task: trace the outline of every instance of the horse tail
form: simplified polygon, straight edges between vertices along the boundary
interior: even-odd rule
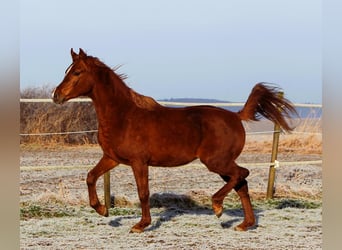
[[[279,89],[276,87],[266,83],[258,83],[252,90],[243,108],[238,113],[241,120],[250,121],[250,120],[257,121],[259,120],[261,116],[262,116],[275,123],[279,124],[282,129],[289,131],[294,130],[289,125],[286,119],[291,117],[290,113],[297,114],[297,113],[292,103],[288,100],[279,95]]]

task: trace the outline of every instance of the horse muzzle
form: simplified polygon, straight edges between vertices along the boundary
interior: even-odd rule
[[[65,96],[54,89],[51,96],[54,103],[59,104],[64,104],[62,103],[66,102],[66,98]]]

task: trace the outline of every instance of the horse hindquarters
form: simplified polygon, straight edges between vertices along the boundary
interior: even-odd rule
[[[239,156],[243,148],[245,140],[245,133],[241,121],[235,113],[228,113],[223,116],[217,116],[207,122],[205,128],[206,128],[201,145],[199,149],[199,158],[207,167],[212,172],[219,174],[227,183],[212,196],[212,206],[215,213],[219,218],[222,214],[223,210],[222,204],[224,199],[231,190],[235,189],[240,198],[244,212],[245,217],[243,222],[234,229],[244,232],[247,228],[253,226],[255,222],[254,215],[248,192],[248,187],[246,178],[249,174],[248,170],[239,166],[235,163],[235,159]]]

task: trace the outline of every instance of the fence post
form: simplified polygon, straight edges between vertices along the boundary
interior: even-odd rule
[[[273,141],[272,148],[271,163],[269,171],[268,185],[267,190],[266,199],[272,199],[274,194],[274,186],[276,170],[275,161],[276,163],[278,153],[278,149],[280,133],[280,128],[279,124],[274,123]],[[283,92],[279,92],[278,94],[280,98],[283,98],[284,94]]]
[[[104,195],[105,205],[108,210],[111,206],[111,202],[110,189],[110,171],[107,171],[104,175]]]

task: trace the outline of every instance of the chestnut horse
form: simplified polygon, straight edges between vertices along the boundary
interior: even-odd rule
[[[257,120],[262,116],[280,125],[285,131],[291,131],[290,127],[285,119],[295,110],[290,102],[284,98],[279,98],[277,87],[264,83],[256,84],[243,108],[237,113],[211,106],[196,106],[180,108],[170,108],[159,105],[154,99],[136,93],[124,83],[124,76],[118,74],[95,57],[89,56],[80,48],[78,55],[71,48],[72,63],[67,70],[64,79],[52,94],[54,103],[61,104],[72,98],[86,96],[92,99],[96,111],[98,122],[98,140],[103,152],[103,156],[96,166],[88,173],[87,178],[90,205],[101,215],[108,216],[108,209],[99,202],[96,190],[96,182],[100,176],[122,163],[132,166],[142,210],[142,219],[132,227],[131,232],[142,232],[151,222],[149,199],[148,172],[148,166],[174,167],[186,164],[198,158],[211,171],[220,175],[226,183],[212,197],[212,208],[217,217],[221,217],[223,210],[222,204],[225,197],[233,188],[239,195],[244,213],[244,221],[234,228],[240,231],[244,231],[255,224],[255,218],[250,200],[246,178],[249,174],[248,170],[237,165],[235,161],[243,149],[245,142],[245,131],[241,121]]]

